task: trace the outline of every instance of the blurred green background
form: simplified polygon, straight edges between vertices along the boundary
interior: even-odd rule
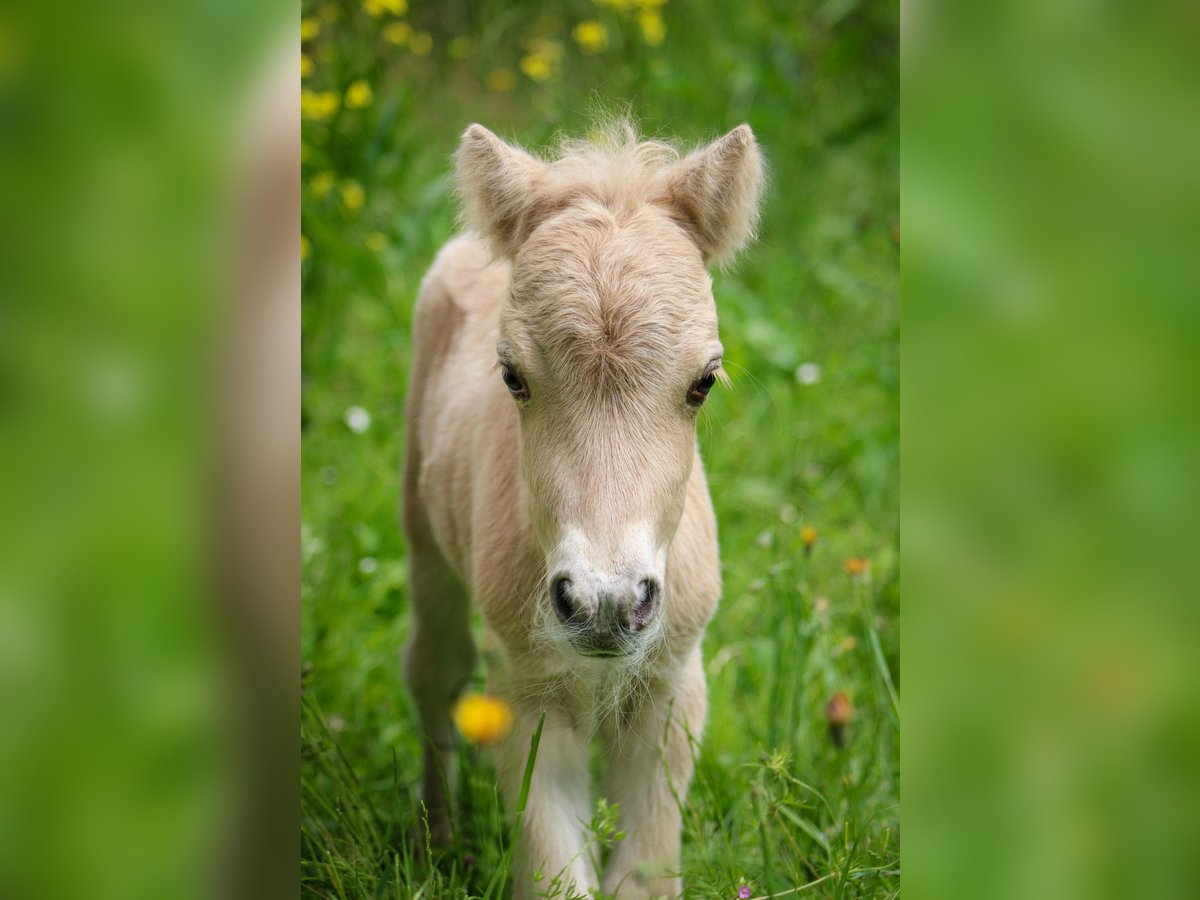
[[[688,148],[748,121],[768,158],[770,181],[759,240],[714,284],[732,386],[715,391],[698,425],[721,531],[725,597],[705,643],[712,713],[685,822],[684,876],[691,897],[729,898],[745,883],[759,896],[823,879],[809,891],[818,897],[891,896],[899,891],[898,784],[898,264],[898,9],[887,3],[698,2],[438,3],[369,0],[359,3],[304,3],[302,24],[303,484],[303,889],[320,896],[499,895],[495,874],[510,836],[486,753],[464,752],[458,844],[432,868],[416,854],[418,742],[398,659],[408,628],[404,545],[397,518],[411,311],[420,279],[439,246],[456,230],[448,167],[460,133],[476,121],[536,152],[559,133],[586,134],[599,111],[628,109],[646,135],[672,137]],[[845,748],[834,745],[825,722],[825,706],[839,690],[854,703]],[[818,534],[806,551],[803,528]]]
[[[1200,709],[1195,702],[1200,583],[1197,567],[1195,510],[1200,502],[1200,419],[1196,414],[1200,209],[1200,66],[1197,4],[924,3],[912,12],[904,45],[904,499],[905,681],[910,715],[903,745],[907,888],[923,896],[994,898],[1184,897],[1193,895],[1200,838],[1195,812],[1200,802]]]
[[[230,318],[261,295],[230,276],[250,260],[305,278],[305,736],[305,878],[314,893],[477,890],[505,832],[482,756],[466,760],[468,844],[437,876],[404,854],[416,750],[395,656],[404,631],[403,557],[394,516],[408,314],[417,278],[453,224],[443,176],[458,133],[473,118],[538,148],[556,128],[585,129],[593,99],[630,99],[646,125],[694,142],[749,119],[774,170],[762,240],[717,285],[726,343],[740,354],[735,388],[715,394],[701,432],[720,510],[728,591],[706,650],[715,705],[687,828],[686,874],[700,896],[725,896],[744,877],[760,892],[814,872],[893,865],[894,753],[880,665],[861,658],[870,602],[884,660],[894,676],[894,284],[896,12],[871,5],[664,4],[661,44],[649,44],[635,8],[428,5],[374,19],[348,4],[306,41],[314,74],[294,77],[300,38],[294,5],[228,0],[70,4],[13,0],[0,15],[0,895],[26,897],[296,896],[298,640],[293,504],[243,484],[244,522],[224,530],[248,565],[280,573],[279,589],[230,590],[214,572],[213,508],[229,491],[214,474],[218,446],[279,439],[267,474],[294,487],[296,427],[273,419],[299,406],[295,322],[252,336]],[[1196,4],[926,3],[904,7],[904,482],[905,886],[925,898],[1191,897],[1200,852],[1194,522],[1200,499],[1196,332],[1200,190]],[[302,86],[336,95],[337,111],[306,125],[307,161],[262,152],[264,109],[288,113],[281,144],[297,151]],[[859,715],[845,751],[834,751],[820,721],[826,693],[850,691]],[[894,877],[872,872],[809,890],[894,894]],[[588,19],[604,25],[605,46],[587,55],[571,33]],[[557,43],[562,56],[521,69],[536,35]],[[264,105],[261,89],[277,68],[291,93]],[[843,573],[849,555],[871,559],[871,585]],[[229,339],[242,341],[252,366],[231,374]],[[821,531],[811,558],[794,543],[805,523]],[[363,435],[344,426],[350,405],[373,417]],[[347,110],[345,93],[364,78],[371,102]],[[267,415],[228,416],[261,390]],[[792,746],[791,762],[766,767],[762,749]],[[336,181],[320,203],[309,185],[324,170]],[[289,184],[280,195],[254,198],[273,173]],[[309,255],[295,242],[302,193]],[[246,868],[224,873],[233,844]],[[537,34],[543,11],[562,24]]]

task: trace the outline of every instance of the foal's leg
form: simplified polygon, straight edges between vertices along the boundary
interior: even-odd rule
[[[679,868],[681,814],[679,803],[684,800],[693,772],[693,759],[687,733],[699,739],[706,712],[706,684],[698,649],[675,678],[663,685],[646,703],[632,723],[609,741],[606,795],[610,802],[620,803],[620,827],[626,834],[610,857],[604,880],[604,890],[621,898],[678,897],[682,890]]]
[[[565,715],[551,710],[546,716],[533,771],[531,785],[514,854],[513,881],[513,900],[524,900],[545,894],[562,898],[584,895],[599,883],[586,848],[583,828],[590,817],[588,783],[588,749],[586,736],[573,728]],[[498,752],[499,769],[510,812],[515,815],[533,733],[542,710],[517,705],[513,729]]]
[[[410,594],[413,612],[411,637],[407,647],[405,664],[407,681],[420,715],[423,733],[424,755],[423,799],[428,812],[428,823],[434,843],[446,846],[451,840],[450,808],[453,800],[455,739],[450,714],[451,705],[471,674],[475,661],[475,648],[469,628],[469,600],[457,577],[449,570],[436,547],[418,537],[410,536]]]

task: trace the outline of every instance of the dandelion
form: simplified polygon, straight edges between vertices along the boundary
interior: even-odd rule
[[[407,0],[364,0],[363,9],[373,18],[378,18],[389,14],[397,16],[405,15],[408,8]]]
[[[488,88],[493,91],[503,93],[511,92],[516,86],[517,80],[515,75],[510,69],[504,68],[498,68],[491,71],[488,76],[487,81]]]
[[[749,900],[752,893],[751,889],[749,885],[744,884],[739,886],[737,892],[737,896],[738,900]]]
[[[315,199],[322,200],[326,197],[336,184],[336,178],[333,172],[327,171],[322,171],[315,174],[310,181],[310,190]]]
[[[456,37],[451,40],[448,46],[448,53],[451,58],[456,59],[465,59],[470,55],[472,47],[469,39],[464,37]]]
[[[590,54],[598,52],[607,46],[607,30],[603,24],[595,20],[588,20],[578,24],[572,31],[573,38],[583,51]]]
[[[850,699],[844,691],[838,691],[829,700],[825,709],[825,716],[829,729],[831,739],[836,746],[840,748],[845,746],[845,729],[853,716],[853,706]]]
[[[419,32],[412,35],[409,42],[409,46],[413,54],[420,56],[425,56],[431,51],[433,44],[433,38],[427,33],[423,32]]]
[[[355,434],[361,434],[366,432],[370,428],[371,422],[371,417],[367,410],[359,406],[352,406],[347,408],[344,414],[344,421],[348,428]]]
[[[300,253],[302,261],[306,260],[311,255],[311,242],[302,234],[300,237]]]
[[[480,694],[466,694],[453,707],[453,718],[457,728],[466,740],[476,744],[492,745],[498,743],[507,735],[512,723],[512,713],[507,704],[499,698]]]
[[[348,109],[360,109],[369,106],[373,100],[373,93],[370,85],[367,81],[360,79],[350,84],[345,93],[345,104]]]
[[[519,63],[522,72],[531,79],[535,81],[546,81],[552,75],[552,64],[550,59],[541,53],[531,53],[522,57]]]
[[[638,13],[637,19],[645,42],[652,46],[658,46],[663,42],[666,32],[666,28],[660,12],[655,9],[646,9]]]
[[[384,234],[377,231],[369,233],[364,240],[365,246],[370,250],[377,253],[382,251],[386,246],[386,238]]]
[[[352,213],[357,212],[363,205],[365,201],[365,193],[362,187],[356,181],[350,180],[346,180],[340,185],[339,192],[342,203],[346,210]]]
[[[853,576],[863,575],[869,571],[870,564],[867,559],[857,557],[853,557],[846,560],[844,568],[847,573]]]
[[[811,553],[812,548],[819,538],[819,534],[816,528],[811,526],[804,526],[799,533],[806,553]]]
[[[304,118],[317,121],[322,121],[329,118],[336,112],[340,105],[340,96],[333,91],[317,92],[304,88],[301,93],[301,113]]]
[[[306,54],[300,54],[300,64],[301,78],[306,78],[312,75],[315,68],[312,59]]]
[[[382,28],[382,34],[385,40],[397,46],[403,46],[407,44],[413,35],[413,31],[410,25],[406,22],[391,22]]]
[[[300,31],[302,41],[309,41],[314,39],[320,34],[321,26],[320,22],[315,16],[301,19],[301,27]]]

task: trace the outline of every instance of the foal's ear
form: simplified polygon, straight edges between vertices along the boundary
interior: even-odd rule
[[[705,258],[706,263],[722,265],[732,259],[755,233],[764,178],[762,156],[750,127],[744,123],[716,141],[690,154],[667,171],[666,199],[675,217],[691,231]]]
[[[463,135],[456,159],[458,190],[464,204],[464,217],[466,225],[488,239],[497,255],[512,257],[535,224],[536,200],[538,189],[548,168],[544,162],[517,148],[508,145],[486,128],[478,124],[472,124]]]

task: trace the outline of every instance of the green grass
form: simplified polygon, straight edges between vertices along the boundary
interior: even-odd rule
[[[317,60],[312,89],[335,89],[365,77],[375,89],[371,106],[305,125],[303,230],[313,249],[304,267],[303,560],[302,885],[306,895],[336,897],[503,897],[514,811],[503,808],[487,753],[462,748],[456,847],[428,861],[418,810],[419,744],[398,658],[407,633],[406,550],[397,519],[411,312],[420,278],[436,250],[455,230],[446,177],[458,134],[473,120],[536,149],[560,129],[580,133],[596,101],[627,101],[647,132],[670,133],[691,144],[748,120],[770,162],[771,182],[759,242],[714,283],[732,386],[716,388],[700,419],[699,434],[721,531],[725,596],[704,642],[711,711],[684,815],[683,874],[689,897],[730,898],[744,882],[760,897],[816,882],[802,897],[890,897],[899,892],[898,285],[897,13],[888,4],[682,1],[665,5],[666,41],[658,48],[646,46],[632,17],[589,3],[414,6],[407,18],[435,39],[429,56],[393,50],[354,3],[307,48]],[[488,91],[487,73],[500,66],[517,72],[524,39],[536,33],[562,41],[565,52],[556,74],[538,85],[519,74],[514,93]],[[367,200],[357,212],[308,188],[321,170],[361,184]],[[852,697],[855,711],[844,748],[830,740],[823,708],[837,690]],[[595,17],[609,28],[610,47],[590,58],[570,44],[570,27]],[[354,434],[343,420],[352,405],[369,411],[371,428]],[[795,369],[808,361],[821,366],[817,384],[800,384]],[[848,557],[869,559],[868,576],[846,574]],[[598,810],[594,830],[610,841],[609,811]],[[799,537],[805,524],[821,532],[810,554]],[[470,41],[463,59],[446,53],[454,36]]]

